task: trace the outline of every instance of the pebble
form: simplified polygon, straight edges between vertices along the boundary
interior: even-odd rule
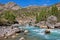
[[[26,38],[22,37],[18,40],[26,40],[24,39]]]
[[[17,36],[13,35],[12,38],[15,38]]]

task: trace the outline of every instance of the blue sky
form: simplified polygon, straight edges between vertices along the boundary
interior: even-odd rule
[[[0,0],[0,3],[4,4],[10,2],[14,2],[19,5],[19,6],[24,7],[31,5],[43,6],[41,5],[46,6],[47,6],[60,2],[60,0]]]

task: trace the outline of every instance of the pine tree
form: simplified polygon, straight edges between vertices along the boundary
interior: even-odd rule
[[[7,11],[4,11],[2,17],[3,18],[7,20],[11,23],[13,23],[15,20],[16,16],[13,11],[9,11],[11,10]]]
[[[42,9],[42,10],[39,14],[39,20],[41,21],[46,20],[47,14],[46,9]]]
[[[57,17],[58,15],[58,9],[55,4],[53,7],[52,5],[51,11],[51,15],[53,15]]]
[[[39,21],[39,17],[37,12],[36,14],[36,23],[40,22]]]
[[[40,12],[36,13],[36,20],[38,24],[39,21],[43,21],[44,20],[45,22],[47,15],[46,9],[42,9]]]

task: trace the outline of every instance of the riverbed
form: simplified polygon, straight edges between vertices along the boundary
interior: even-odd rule
[[[6,39],[1,39],[4,40],[18,40],[22,37],[26,38],[24,39],[27,40],[60,40],[60,29],[50,29],[51,34],[50,32],[50,34],[45,34],[45,30],[47,29],[41,29],[38,27],[36,27],[27,25],[25,26],[20,26],[19,28],[26,30],[28,30],[30,32],[26,34],[28,35],[24,35],[24,33],[19,33],[19,35],[14,38],[10,37]]]

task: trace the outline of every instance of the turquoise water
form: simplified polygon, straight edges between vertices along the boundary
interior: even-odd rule
[[[43,32],[47,29],[41,29],[37,27],[27,25],[25,26],[20,26],[19,28],[25,29],[29,31],[30,32],[26,35],[22,34],[24,33],[19,33],[19,35],[17,37],[13,38],[9,37],[11,38],[5,39],[3,40],[18,40],[22,37],[26,38],[24,39],[27,40],[60,40],[60,29],[50,29],[51,33],[50,34],[46,34]]]
[[[29,38],[30,40],[60,40],[60,29],[50,29],[51,32],[50,34],[46,34],[44,32],[46,29],[41,29],[37,27],[29,26],[28,24],[26,27],[22,27],[22,28],[30,31],[28,35],[26,35],[28,39]],[[29,37],[30,37],[30,38]]]

